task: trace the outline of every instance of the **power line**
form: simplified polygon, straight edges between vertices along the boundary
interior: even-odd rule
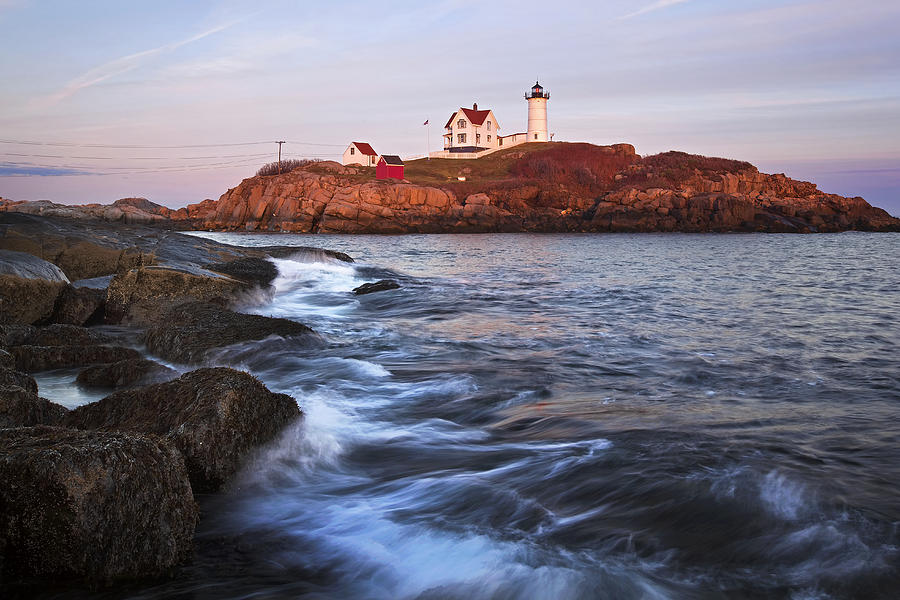
[[[18,140],[0,139],[0,143],[5,144],[62,147],[97,148],[122,149],[177,149],[231,147],[261,145],[276,143],[276,140],[231,143],[209,144],[174,145],[149,145],[127,144],[86,144],[70,142],[49,142],[30,140]],[[297,141],[287,141],[286,143],[311,146],[336,147],[342,147],[346,144],[331,144]]]
[[[63,147],[99,148],[122,149],[178,149],[201,148],[231,147],[270,144],[274,142],[270,140],[266,141],[232,143],[210,144],[176,145],[164,145],[160,146],[150,145],[139,145],[93,144],[86,144],[63,142],[47,142],[27,140],[10,140],[0,139],[0,143],[7,144],[48,146]]]
[[[193,160],[227,158],[259,158],[271,155],[271,153],[220,155],[196,156],[176,156],[172,157],[162,156],[155,157],[139,156],[77,156],[57,155],[35,154],[22,153],[0,152],[0,156],[9,156],[35,158],[53,158],[87,160]]]

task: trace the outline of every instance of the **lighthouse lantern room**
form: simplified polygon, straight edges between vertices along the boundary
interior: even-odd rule
[[[550,97],[549,92],[545,92],[542,86],[537,81],[529,92],[525,94],[528,105],[527,142],[544,142],[549,141],[547,113],[547,102]]]

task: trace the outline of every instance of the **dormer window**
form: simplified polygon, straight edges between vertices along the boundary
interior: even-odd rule
[[[466,122],[464,119],[460,119],[457,124],[457,127],[460,128],[466,128]]]

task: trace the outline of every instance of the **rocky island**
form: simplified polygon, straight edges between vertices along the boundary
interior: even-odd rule
[[[797,181],[780,174],[766,175],[747,162],[670,152],[642,158],[629,143],[609,146],[557,142],[525,144],[475,160],[430,159],[406,162],[405,180],[375,181],[373,168],[345,166],[329,161],[307,163],[284,174],[250,177],[215,200],[208,200],[175,210],[138,198],[122,199],[111,205],[66,206],[47,202],[0,201],[0,210],[76,218],[163,225],[167,228],[317,233],[604,232],[831,232],[849,230],[900,231],[900,220],[858,197],[848,198],[823,192],[812,183]]]

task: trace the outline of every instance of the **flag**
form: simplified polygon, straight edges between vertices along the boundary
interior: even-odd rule
[[[423,124],[423,126],[425,126],[429,124],[429,120],[426,120]]]

